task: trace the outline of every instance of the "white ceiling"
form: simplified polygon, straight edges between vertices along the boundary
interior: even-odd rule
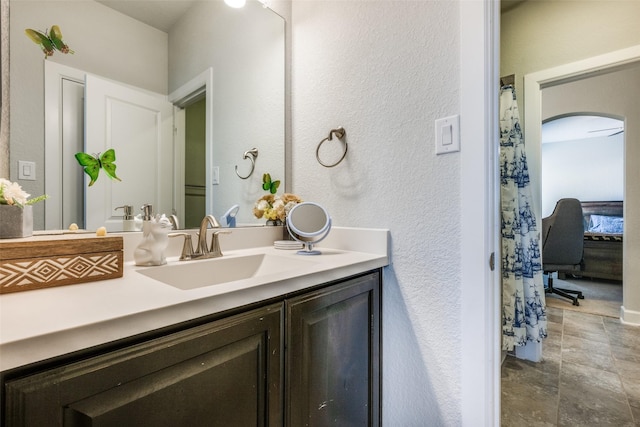
[[[169,1],[165,0],[96,0],[100,3],[133,18],[167,33],[173,25],[190,7],[195,0],[173,0]]]
[[[559,118],[546,122],[542,124],[542,133],[541,138],[543,143],[578,140],[596,137],[610,136],[624,131],[624,122],[616,119],[601,116],[579,115]]]

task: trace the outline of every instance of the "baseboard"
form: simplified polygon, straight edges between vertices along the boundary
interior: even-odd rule
[[[624,308],[626,307],[622,306],[620,312],[621,316],[620,319],[623,324],[636,325],[640,326],[640,311],[630,310]]]

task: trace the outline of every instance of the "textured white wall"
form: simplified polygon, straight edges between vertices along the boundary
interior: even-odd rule
[[[460,306],[460,154],[435,156],[433,120],[459,112],[459,12],[457,3],[448,1],[347,1],[294,1],[292,8],[292,160],[293,190],[306,200],[319,202],[327,207],[336,225],[389,228],[391,232],[391,266],[385,270],[383,297],[383,413],[385,425],[452,425],[460,423],[460,375],[461,353]],[[316,145],[336,126],[345,126],[349,148],[347,159],[332,169],[322,167],[315,159]],[[336,141],[331,143],[336,150],[341,145]]]

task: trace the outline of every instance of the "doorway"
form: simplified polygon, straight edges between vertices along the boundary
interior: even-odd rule
[[[198,228],[202,219],[206,214],[206,151],[206,97],[202,98],[185,107],[185,163],[184,167],[185,175],[185,183],[184,192],[185,196],[184,223],[184,228]]]
[[[187,228],[198,227],[205,213],[213,213],[213,187],[214,183],[212,154],[213,144],[212,128],[213,118],[213,69],[209,68],[178,88],[167,97],[174,107],[174,162],[173,166],[174,174],[174,206],[181,228]]]
[[[522,41],[541,48],[533,53],[525,49],[514,49],[509,63],[501,71],[501,75],[516,73],[519,89],[518,98],[522,100],[527,152],[530,170],[539,170],[541,161],[540,146],[534,147],[530,141],[540,140],[541,124],[544,119],[551,116],[542,116],[542,88],[569,82],[575,79],[583,79],[587,74],[596,75],[601,69],[631,63],[639,57],[640,51],[636,47],[621,49],[626,42],[637,34],[637,30],[629,29],[627,39],[610,41],[606,39],[611,33],[605,29],[615,27],[616,34],[625,33],[624,19],[616,19],[610,15],[616,13],[608,10],[607,15],[608,22],[616,22],[615,26],[604,23],[597,32],[598,43],[588,43],[594,38],[594,34],[587,34],[582,37],[574,34],[551,35],[542,22],[556,18],[550,16],[550,11],[546,11],[546,15],[542,13],[534,19],[527,19],[524,23],[511,24],[513,31],[517,31],[519,39],[506,41],[505,38],[512,37],[510,33],[500,39],[503,52],[517,43],[522,47],[530,47]],[[561,21],[564,28],[569,31],[593,25],[594,19],[581,19],[580,25],[573,25],[576,15],[581,16],[587,10],[600,7],[594,3],[587,7],[575,6],[582,9],[575,14],[567,13],[557,16],[557,22]],[[518,6],[520,18],[531,5],[545,3],[559,9],[568,9],[572,2],[520,2]],[[583,45],[578,44],[580,53],[575,50],[569,51],[566,46],[563,52],[561,44],[571,41],[581,41]],[[542,53],[542,48],[552,49],[553,53],[534,66],[532,57],[539,58]],[[612,54],[595,56],[602,47],[611,46]],[[605,112],[600,108],[583,108],[579,112]],[[525,74],[545,67],[550,69],[540,72]],[[629,147],[627,147],[627,170],[629,163]],[[565,62],[565,65],[552,68],[548,67]],[[625,284],[625,300],[628,296],[628,288]],[[631,5],[626,5],[621,7],[615,6],[618,11]],[[624,198],[626,203],[629,198],[628,190]],[[590,57],[582,61],[575,58]],[[601,90],[595,93],[606,96]],[[631,176],[626,171],[626,181]],[[526,31],[535,31],[535,36]],[[548,38],[553,38],[554,42],[549,42]],[[589,55],[590,50],[595,53]],[[539,181],[539,176],[534,178]]]
[[[603,115],[577,113],[552,117],[542,123],[541,153],[541,175],[542,217],[550,216],[558,199],[574,197],[582,201],[624,201],[624,120]]]
[[[541,122],[547,118],[564,114],[570,111],[587,111],[604,113],[625,119],[625,141],[633,141],[638,127],[637,120],[633,120],[640,113],[632,86],[623,85],[623,81],[627,79],[638,80],[640,72],[640,46],[629,48],[581,61],[530,74],[525,77],[525,137],[527,141],[527,153],[537,165],[531,169],[541,171],[541,150],[539,142],[541,138]],[[633,181],[630,177],[636,169],[634,153],[638,150],[638,145],[629,143],[624,146],[625,155],[624,180],[627,184],[624,189],[624,217],[626,221],[623,236],[624,254],[627,260],[633,259],[638,250],[634,245],[627,244],[636,226],[635,216],[630,214],[636,209],[637,192],[635,187],[627,185]],[[640,313],[631,307],[637,306],[639,287],[637,280],[637,266],[628,261],[623,263],[623,303],[620,316],[624,322],[640,324]],[[543,92],[548,89],[561,89],[551,107],[543,107]],[[571,95],[566,94],[565,89],[571,89]],[[540,182],[539,175],[536,179]]]

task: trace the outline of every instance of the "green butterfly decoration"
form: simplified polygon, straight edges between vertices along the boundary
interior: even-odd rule
[[[110,149],[106,151],[101,155],[93,156],[83,152],[76,153],[75,156],[79,164],[84,167],[84,171],[90,176],[91,180],[88,185],[90,187],[95,183],[98,178],[101,167],[109,177],[118,181],[122,180],[116,176],[116,166],[114,163],[116,159],[114,149]]]
[[[264,175],[263,173],[263,183],[262,188],[266,191],[270,191],[271,194],[275,194],[280,184],[280,180],[272,181],[269,173],[265,173]]]
[[[45,60],[48,56],[52,56],[55,49],[65,54],[69,53],[71,54],[75,53],[62,41],[62,35],[59,26],[53,25],[47,34],[47,31],[43,32],[31,29],[25,29],[25,33],[32,41],[40,46],[45,55]]]

